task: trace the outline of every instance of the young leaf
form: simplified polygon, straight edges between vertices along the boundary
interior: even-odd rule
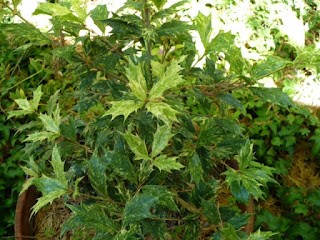
[[[160,156],[154,159],[153,164],[155,166],[161,171],[166,171],[170,173],[171,173],[172,170],[179,170],[184,167],[183,165],[176,161],[177,159],[177,157],[168,157],[165,155],[160,155]]]
[[[33,98],[31,102],[32,109],[37,110],[39,105],[40,100],[43,93],[42,93],[41,89],[41,85],[39,85],[39,86],[33,93]]]
[[[55,121],[52,117],[45,114],[40,113],[39,119],[41,120],[45,128],[48,132],[50,132],[58,134],[60,133],[60,131],[59,127],[60,123]]]
[[[42,197],[39,198],[37,202],[33,207],[32,214],[34,214],[38,212],[41,208],[45,206],[49,203],[51,203],[56,199],[67,193],[68,187],[67,183],[60,180],[61,179],[56,179],[50,178],[46,176],[42,176],[41,178],[34,179],[33,182],[37,189],[42,193]]]
[[[51,141],[59,137],[59,134],[51,132],[43,131],[39,132],[36,132],[28,135],[28,137],[23,141],[26,142],[31,142],[42,141],[46,139],[49,139],[47,140]]]
[[[178,122],[176,116],[179,112],[172,108],[171,107],[171,106],[163,102],[148,102],[146,105],[147,110],[153,114],[156,117],[161,120],[168,125],[171,125],[172,122]]]
[[[160,78],[158,82],[156,82],[150,91],[150,100],[153,100],[162,97],[163,93],[167,90],[177,87],[180,84],[184,82],[184,80],[180,74],[179,73],[182,69],[179,64],[179,63],[183,61],[184,57],[177,60],[173,60],[167,68],[163,75]]]
[[[130,67],[126,68],[126,75],[129,81],[129,86],[134,95],[140,100],[143,101],[145,101],[147,97],[147,87],[145,78],[142,71],[141,65],[136,65],[131,61],[133,60],[129,60],[129,66]]]
[[[31,104],[30,103],[27,99],[15,99],[15,101],[18,105],[20,109],[31,112],[33,112],[34,109],[33,109]]]
[[[137,160],[141,160],[139,159],[145,160],[149,159],[149,157],[146,145],[144,141],[139,136],[131,134],[132,133],[128,132],[124,134],[124,137],[126,141],[129,146],[130,150],[134,153],[135,153],[135,159]]]
[[[151,157],[154,157],[161,153],[162,150],[168,146],[168,143],[171,138],[172,138],[173,134],[171,134],[171,127],[165,124],[166,125],[160,126],[158,125],[156,132],[155,132],[153,141],[152,146],[152,152]]]
[[[112,120],[116,117],[122,115],[123,115],[125,120],[126,120],[129,115],[134,112],[135,112],[142,107],[143,107],[144,103],[145,102],[140,101],[126,100],[122,100],[120,101],[115,101],[111,102],[112,106],[102,117],[106,116],[107,115],[112,115]]]
[[[57,179],[58,179],[62,182],[67,185],[67,181],[65,172],[64,171],[64,163],[61,159],[61,157],[57,145],[55,145],[52,152],[52,157],[51,164],[53,168],[53,171]]]

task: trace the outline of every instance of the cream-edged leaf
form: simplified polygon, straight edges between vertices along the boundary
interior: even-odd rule
[[[129,66],[130,67],[126,68],[126,75],[129,81],[129,83],[128,85],[132,92],[139,100],[144,101],[147,97],[147,86],[145,77],[144,77],[141,65],[135,65],[130,59],[129,61]]]
[[[149,157],[146,145],[144,141],[139,136],[131,134],[131,133],[128,132],[123,135],[126,141],[129,146],[130,150],[134,153],[135,153],[135,159],[138,160],[142,159],[145,160],[149,159]]]
[[[156,74],[160,76],[160,79],[154,85],[150,91],[150,100],[156,99],[162,97],[164,92],[167,90],[172,89],[176,87],[180,84],[184,82],[184,80],[180,74],[179,74],[182,69],[179,64],[182,60],[183,61],[184,57],[181,58],[176,60],[173,60],[170,64],[166,69],[164,73],[161,73],[161,69],[159,70],[154,70]],[[153,63],[153,66],[158,66],[158,64]]]
[[[127,100],[123,100],[121,101],[113,101],[111,102],[112,106],[103,116],[110,115],[112,115],[112,119],[116,118],[118,116],[123,115],[125,120],[131,113],[135,112],[142,107],[143,107],[144,103],[140,101]]]
[[[179,112],[174,109],[169,105],[167,103],[161,102],[150,102],[146,104],[146,106],[147,110],[153,114],[153,115],[159,119],[160,119],[168,125],[171,125],[173,121],[174,122],[178,122],[176,116]]]
[[[153,141],[152,146],[152,155],[150,156],[154,157],[161,153],[162,150],[166,147],[167,147],[169,140],[172,138],[173,134],[171,134],[171,127],[168,125],[164,124],[163,126],[158,126],[156,132],[155,132]]]
[[[170,173],[171,173],[172,170],[179,170],[184,167],[181,163],[177,162],[177,157],[168,157],[165,155],[160,155],[160,156],[156,158],[153,162],[153,165],[159,169],[161,171],[166,171]]]

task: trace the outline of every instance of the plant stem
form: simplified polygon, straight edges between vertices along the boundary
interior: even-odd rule
[[[151,87],[152,83],[152,79],[151,62],[151,58],[152,56],[151,51],[152,45],[151,47],[150,31],[151,33],[150,14],[150,10],[148,4],[148,0],[142,0],[144,1],[143,10],[143,14],[142,14],[144,21],[146,29],[146,33],[144,37],[144,39],[146,50],[146,79],[148,87]]]

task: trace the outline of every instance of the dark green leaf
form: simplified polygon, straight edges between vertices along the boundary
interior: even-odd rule
[[[177,37],[183,35],[187,35],[190,30],[192,30],[192,26],[185,22],[180,21],[176,20],[171,20],[173,21],[167,22],[165,23],[160,26],[161,27],[157,29],[156,32],[159,35],[157,36]]]
[[[249,192],[242,186],[240,182],[232,182],[230,186],[230,189],[233,196],[239,201],[244,203],[248,203],[250,196]]]
[[[196,182],[194,183],[199,184],[199,182],[203,180],[203,170],[201,161],[198,154],[195,151],[192,156],[189,159],[189,165],[188,165],[191,177],[191,181]]]
[[[285,68],[285,67],[292,62],[289,61],[276,56],[269,56],[265,61],[254,66],[253,65],[252,72],[252,77],[256,80],[257,80],[270,75],[280,70]]]
[[[252,87],[249,89],[253,92],[252,93],[260,97],[262,99],[261,100],[282,106],[286,107],[293,106],[294,106],[294,104],[288,96],[288,95],[283,92],[282,91],[280,88],[266,88]]]
[[[104,20],[108,18],[109,13],[107,9],[107,5],[97,5],[95,9],[91,10],[90,15],[94,22],[104,34],[105,29],[107,25],[107,24],[102,22],[101,20]]]
[[[107,165],[107,161],[105,157],[92,156],[90,160],[88,162],[88,174],[91,184],[96,191],[103,196],[107,196],[107,178],[106,173]]]
[[[241,111],[245,110],[244,109],[244,108],[241,102],[232,95],[233,94],[227,93],[222,93],[217,96],[217,98],[221,99],[222,101],[240,110]]]
[[[167,1],[168,0],[152,0],[152,1],[156,7],[160,10],[164,5]]]

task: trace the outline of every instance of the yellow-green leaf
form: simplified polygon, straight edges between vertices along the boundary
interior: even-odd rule
[[[171,127],[165,124],[166,125],[160,126],[158,126],[156,132],[155,132],[153,141],[152,146],[152,155],[150,156],[154,157],[161,153],[162,150],[166,147],[167,147],[169,140],[172,138],[173,134],[171,134]]]
[[[176,161],[177,159],[177,157],[168,157],[165,155],[160,155],[160,156],[156,158],[153,162],[153,165],[157,167],[160,171],[166,171],[170,173],[171,173],[172,170],[179,170],[184,167],[183,165]]]
[[[183,58],[173,60],[167,68],[158,81],[154,85],[150,91],[150,100],[156,99],[162,97],[164,92],[167,90],[172,89],[176,87],[180,84],[184,82],[184,80],[180,74],[179,74],[182,69],[179,64],[183,61],[184,57],[181,57]],[[155,63],[152,64],[155,66]],[[156,72],[158,72],[157,69]]]
[[[150,102],[146,104],[146,106],[147,110],[153,114],[153,115],[159,119],[160,119],[168,125],[171,125],[173,121],[174,122],[178,122],[176,116],[179,112],[174,109],[169,105],[163,102]]]
[[[126,68],[126,75],[129,81],[129,83],[128,85],[131,90],[133,93],[139,100],[144,101],[146,101],[145,100],[147,96],[147,87],[145,78],[142,71],[141,65],[135,65],[130,59],[129,62],[129,66],[130,67]]]
[[[149,159],[149,157],[146,145],[144,141],[139,136],[131,134],[131,133],[128,132],[124,134],[124,137],[126,141],[129,146],[130,150],[134,153],[135,153],[135,159],[138,160],[142,159],[145,160]]]
[[[143,107],[144,103],[140,101],[127,100],[124,100],[120,101],[115,101],[111,102],[112,106],[103,116],[110,115],[112,115],[112,119],[113,119],[118,116],[123,115],[125,120],[126,118],[132,113],[136,111],[140,108]]]

